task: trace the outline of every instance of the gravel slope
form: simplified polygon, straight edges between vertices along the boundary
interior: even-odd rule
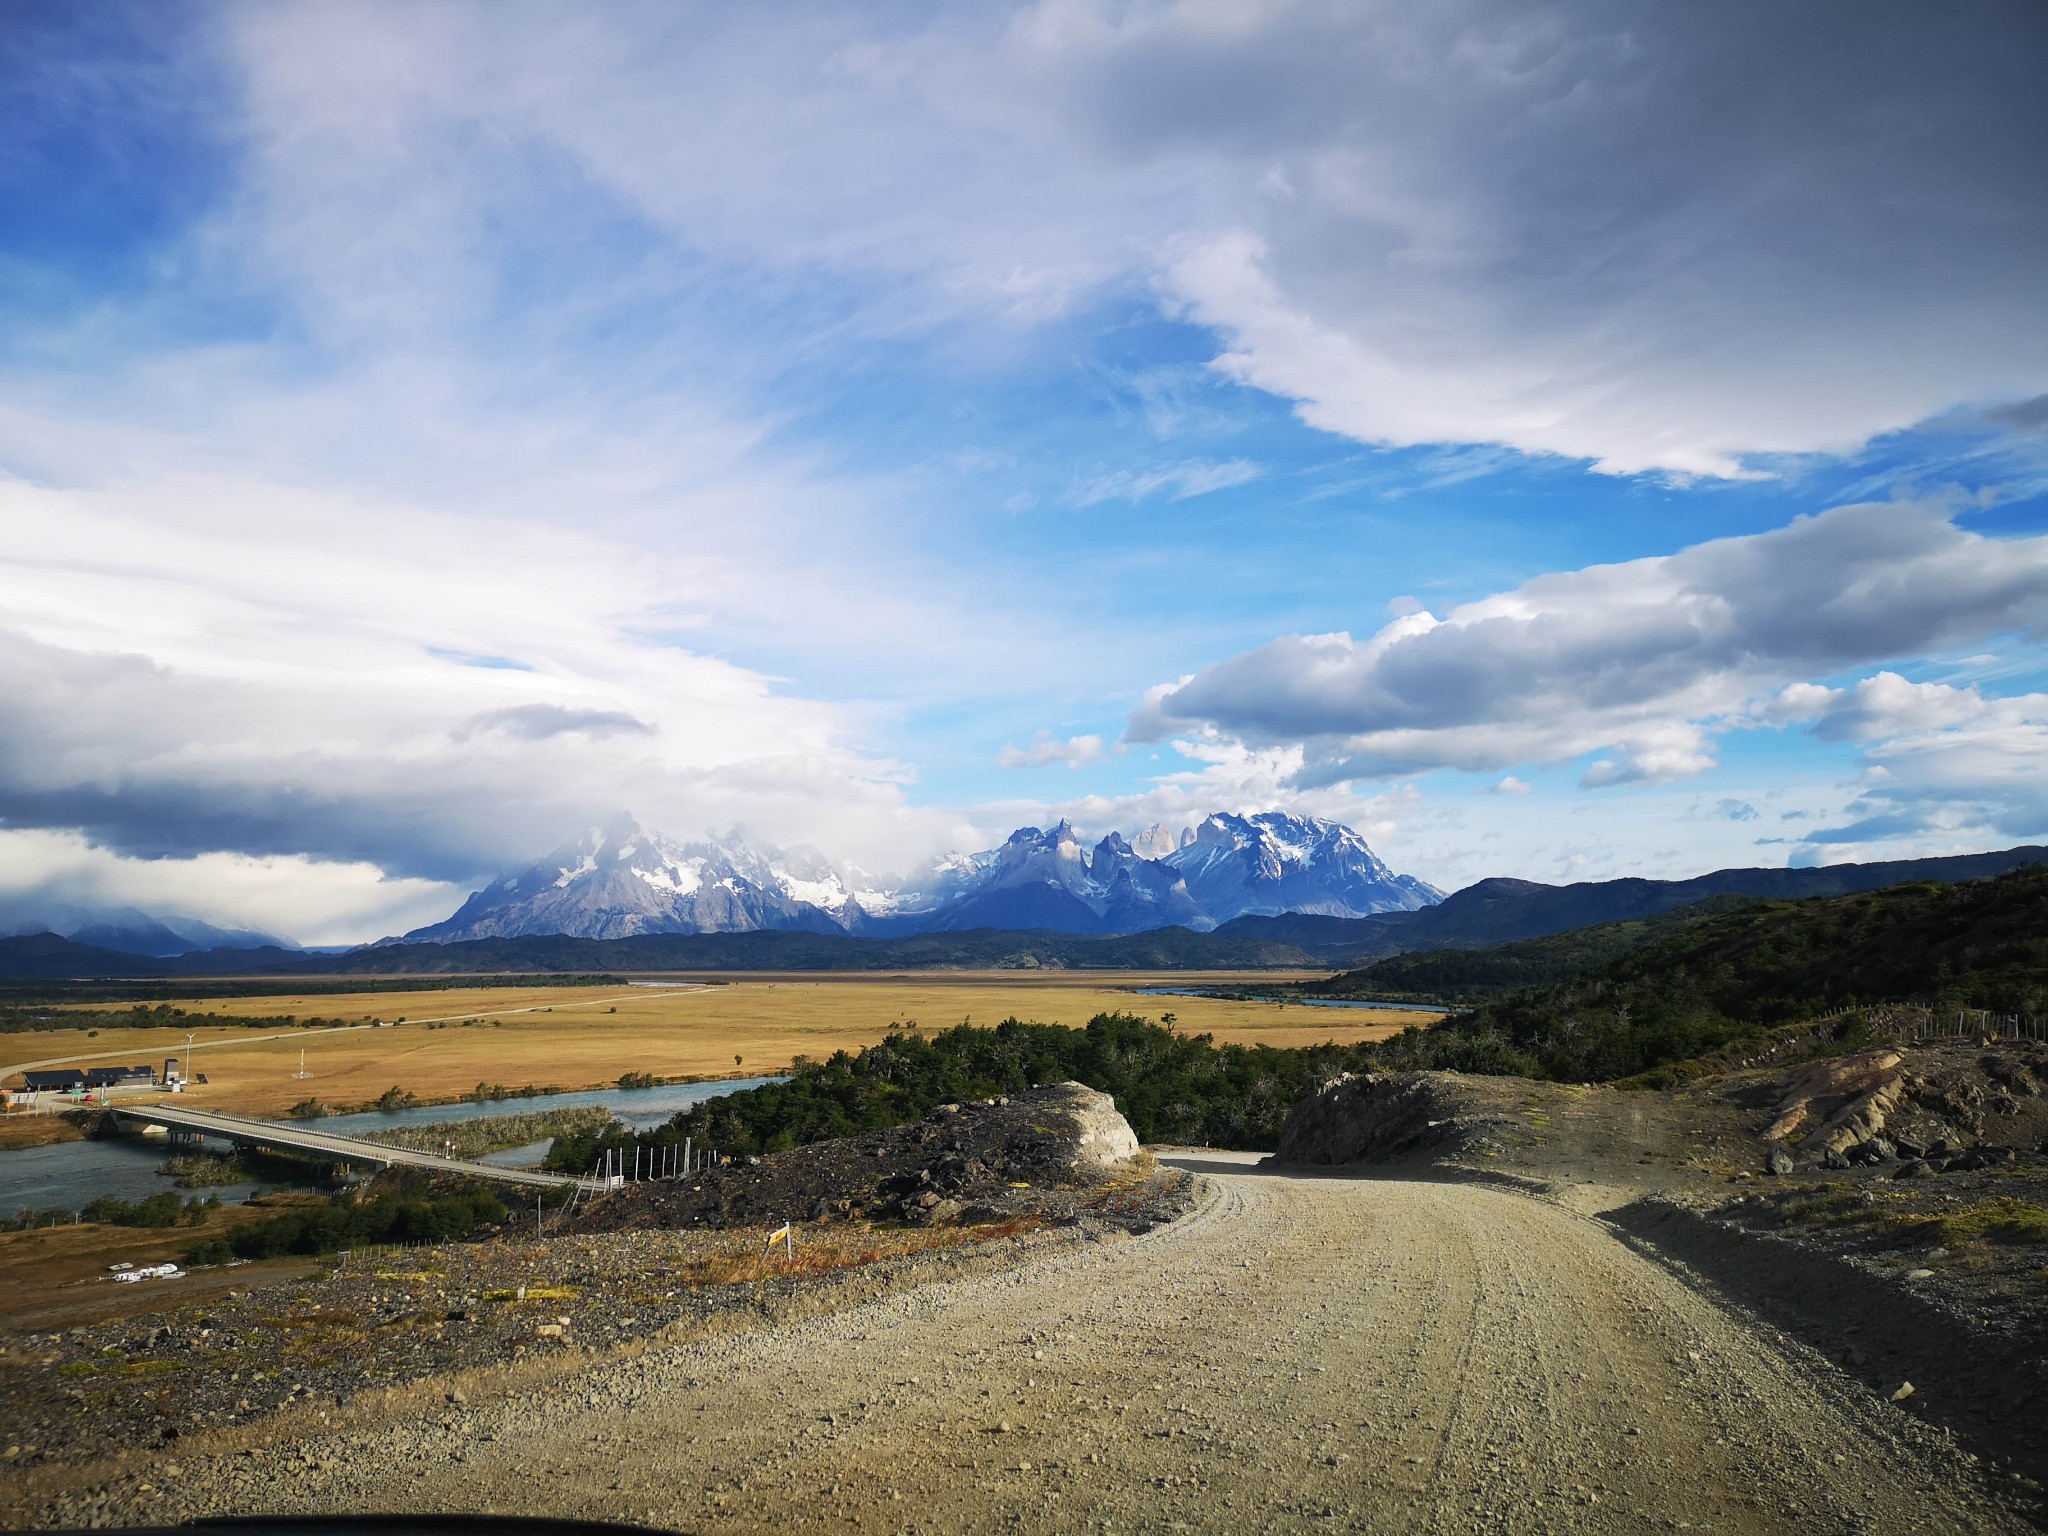
[[[993,1275],[939,1284],[789,1327],[652,1353],[566,1377],[548,1393],[450,1406],[430,1419],[307,1441],[296,1451],[155,1469],[42,1518],[169,1522],[208,1514],[417,1508],[581,1515],[721,1533],[801,1526],[837,1530],[1165,1530],[1985,1532],[2028,1529],[1942,1439],[1802,1350],[1730,1314],[1592,1221],[1526,1196],[1476,1185],[1281,1176],[1224,1154],[1201,1155],[1211,1190],[1191,1216],[1138,1238],[1081,1247]]]

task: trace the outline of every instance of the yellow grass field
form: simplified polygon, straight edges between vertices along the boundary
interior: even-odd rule
[[[612,1084],[625,1072],[701,1077],[773,1075],[802,1055],[817,1058],[875,1043],[892,1028],[916,1023],[930,1032],[964,1020],[991,1025],[1009,1016],[1079,1026],[1099,1012],[1123,1010],[1154,1018],[1172,1012],[1177,1029],[1232,1042],[1293,1046],[1378,1040],[1429,1015],[1133,994],[1136,985],[1188,983],[1188,977],[1033,975],[950,973],[941,976],[757,977],[715,985],[453,989],[331,996],[238,998],[179,1003],[189,1013],[335,1019],[356,1026],[335,1032],[202,1029],[187,1070],[207,1074],[209,1084],[190,1090],[194,1105],[271,1116],[310,1096],[335,1106],[366,1103],[393,1086],[425,1099],[453,1099],[483,1083],[588,1088]],[[27,1066],[161,1060],[187,1054],[183,1031],[104,1029],[88,1040],[84,1028],[0,1036],[0,1082]],[[369,1021],[401,1020],[396,1028],[373,1028]],[[1263,982],[1294,978],[1261,972]],[[1204,986],[1227,980],[1204,974]]]

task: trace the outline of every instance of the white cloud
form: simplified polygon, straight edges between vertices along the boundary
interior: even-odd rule
[[[1067,740],[1061,740],[1041,731],[1028,746],[1007,745],[995,756],[996,765],[1007,768],[1037,768],[1059,763],[1072,771],[1097,760],[1103,755],[1104,743],[1099,735],[1079,735]]]
[[[719,562],[668,556],[541,524],[499,519],[485,532],[468,518],[212,479],[84,494],[0,481],[0,715],[0,817],[13,825],[80,829],[113,854],[184,859],[216,851],[375,865],[395,875],[442,881],[495,872],[513,857],[553,847],[570,829],[624,807],[680,834],[741,821],[777,841],[825,841],[871,857],[886,844],[927,842],[950,818],[905,809],[900,766],[856,747],[862,724],[850,710],[782,695],[767,676],[664,640],[719,571]]]
[[[1983,718],[1987,703],[1975,687],[1960,688],[1934,683],[1916,684],[1890,671],[1880,672],[1834,694],[1813,730],[1823,740],[1864,740],[1892,738],[1966,724]]]
[[[1514,775],[1508,775],[1489,787],[1488,792],[1496,795],[1517,796],[1527,795],[1533,792],[1533,786]]]
[[[0,829],[0,920],[37,921],[59,906],[134,908],[153,915],[194,917],[224,926],[249,928],[311,944],[353,943],[369,937],[402,932],[445,917],[467,892],[462,887],[429,880],[392,878],[370,863],[322,861],[296,856],[253,857],[228,852],[159,859],[124,858],[69,831]]]
[[[1292,400],[1314,426],[1376,443],[1489,443],[1589,459],[1605,470],[1732,476],[1753,456],[1841,450],[1965,403],[2032,400],[2048,387],[2048,213],[2033,179],[2044,108],[2017,60],[2040,55],[2043,23],[2024,6],[1984,12],[1969,26],[1915,7],[1770,13],[1461,0],[1424,8],[1043,0],[1041,4],[907,19],[875,13],[518,6],[249,8],[229,20],[249,90],[248,137],[262,169],[242,213],[263,248],[318,280],[339,336],[492,314],[499,294],[447,258],[489,258],[485,230],[523,214],[549,175],[586,181],[602,215],[617,209],[663,232],[670,252],[621,278],[657,284],[695,260],[793,292],[817,272],[853,285],[853,302],[819,309],[819,327],[899,330],[965,314],[1036,324],[1105,289],[1151,281],[1167,305],[1219,333],[1225,374]]]
[[[1129,724],[1132,740],[1162,739],[1197,723],[1256,746],[1300,745],[1303,784],[1401,776],[1443,766],[1479,772],[1603,753],[1582,779],[1588,787],[1687,778],[1713,765],[1712,732],[1745,724],[1815,717],[1832,697],[1807,679],[2015,631],[2036,633],[2048,612],[2048,537],[1991,540],[1959,528],[1941,504],[1897,502],[1837,508],[1770,532],[1718,540],[1665,556],[1548,575],[1438,617],[1422,612],[1396,619],[1363,641],[1346,634],[1283,637],[1147,694]],[[1877,684],[1872,700],[1892,699],[1892,684]]]
[[[1973,690],[1930,689],[1882,673],[1848,691],[1849,703],[1842,718],[1858,740],[1876,736],[1865,749],[1866,773],[1844,822],[1803,834],[1808,846],[1819,849],[1880,842],[1950,851],[1958,846],[2048,840],[2048,694],[2035,693],[2000,699],[1979,698]]]

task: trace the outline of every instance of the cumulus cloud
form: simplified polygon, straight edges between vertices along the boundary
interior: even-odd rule
[[[2035,693],[1999,699],[1980,698],[1967,689],[1915,694],[1897,678],[1877,676],[1849,691],[1845,717],[1859,733],[1887,729],[1898,732],[1868,743],[1864,752],[1865,772],[1844,822],[1804,834],[1804,843],[1822,850],[1880,841],[1947,847],[1969,842],[2039,840],[2048,835],[2048,694]],[[1865,689],[1878,708],[1866,713],[1852,702]]]
[[[1987,702],[1975,687],[1960,688],[1938,683],[1913,683],[1893,672],[1882,671],[1844,690],[1834,691],[1814,727],[1815,736],[1832,741],[1890,738],[1960,725],[1981,719]]]
[[[1398,618],[1362,641],[1346,634],[1283,637],[1148,693],[1129,723],[1132,740],[1158,740],[1198,724],[1256,745],[1300,744],[1305,784],[1392,777],[1443,767],[1482,771],[1601,753],[1582,781],[1590,787],[1688,777],[1712,765],[1712,729],[1746,723],[1745,705],[1774,721],[1824,713],[1832,696],[1806,679],[2013,632],[2039,635],[2048,612],[2048,538],[1989,539],[1959,527],[1942,504],[1906,501],[1839,507],[1770,532],[1712,541],[1666,556],[1548,575],[1437,617],[1424,611]],[[1910,707],[1882,682],[1860,708]]]
[[[1489,793],[1498,795],[1519,796],[1533,793],[1533,786],[1514,775],[1508,775],[1489,787]]]

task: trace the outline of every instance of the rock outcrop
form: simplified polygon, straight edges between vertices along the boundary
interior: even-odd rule
[[[1463,1139],[1468,1129],[1461,1121],[1434,1073],[1346,1074],[1334,1079],[1294,1106],[1282,1127],[1273,1161],[1285,1164],[1328,1165],[1378,1161],[1447,1148]]]
[[[1886,1117],[1904,1094],[1901,1052],[1885,1047],[1811,1063],[1795,1073],[1785,1087],[1775,1119],[1762,1135],[1767,1142],[1781,1142],[1813,1126],[1817,1127],[1803,1138],[1806,1145],[1823,1152],[1840,1152],[1884,1129]]]

